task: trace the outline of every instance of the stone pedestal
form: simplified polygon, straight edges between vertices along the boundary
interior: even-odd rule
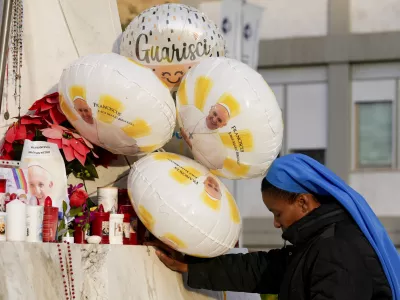
[[[226,299],[226,294],[218,292],[192,290],[185,286],[181,275],[171,271],[164,266],[155,255],[154,249],[142,246],[102,245],[85,245],[71,244],[69,249],[67,244],[0,242],[0,299],[19,300],[35,300],[66,299],[65,285],[67,289],[68,298],[72,299],[72,286],[75,293],[75,299],[106,300],[128,299],[155,300],[180,300],[189,299],[193,300],[220,299]],[[72,273],[69,269],[69,254],[71,254]],[[61,257],[64,271],[61,270],[60,253]]]

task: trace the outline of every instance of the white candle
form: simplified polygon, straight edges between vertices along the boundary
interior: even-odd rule
[[[42,242],[42,238],[43,218],[43,206],[31,205],[27,205],[26,208],[26,224],[27,222],[26,241],[29,242]]]
[[[62,238],[62,242],[68,243],[72,243],[70,244],[74,243],[74,237],[69,235],[69,231],[67,231],[66,236],[63,236]],[[67,224],[66,222],[65,224]]]
[[[0,210],[1,212],[5,212],[5,205],[6,197],[6,193],[0,193]]]
[[[7,213],[3,212],[0,212],[0,241],[6,241],[6,221]]]
[[[114,187],[104,187],[100,188],[100,186],[97,190],[98,200],[98,206],[103,205],[104,212],[109,212],[113,210],[113,206],[115,212],[117,211],[118,203],[118,188]]]
[[[17,199],[8,203],[7,205],[6,234],[7,241],[26,241],[26,204]]]
[[[109,240],[110,244],[123,244],[123,221],[124,215],[122,214],[110,214],[109,229]]]

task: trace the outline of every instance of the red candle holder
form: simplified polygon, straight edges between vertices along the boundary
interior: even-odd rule
[[[116,211],[120,211],[122,205],[123,206],[130,206],[132,207],[128,193],[128,190],[126,189],[118,189],[118,210]]]
[[[87,244],[87,242],[85,238],[85,233],[81,226],[78,225],[80,224],[74,224],[74,243],[79,244]]]
[[[6,186],[7,180],[5,179],[0,179],[0,193],[6,193]]]
[[[94,219],[91,225],[91,234],[96,236],[100,236],[101,238],[101,243],[104,244],[109,244],[109,226],[110,212],[104,212],[103,206],[101,205],[100,205],[98,210],[94,214]]]

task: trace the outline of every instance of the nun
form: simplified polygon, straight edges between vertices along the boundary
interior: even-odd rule
[[[160,243],[150,244],[159,248],[156,252],[161,261],[172,270],[182,273],[187,273],[189,286],[196,289],[202,289],[267,294],[278,294],[280,300],[390,300],[400,300],[400,256],[381,223],[364,198],[331,171],[308,156],[297,154],[290,154],[275,160],[263,181],[261,189],[264,204],[274,214],[274,226],[282,230],[282,236],[285,241],[285,247],[267,252],[255,252],[247,254],[231,254],[209,259],[202,259],[182,256]]]

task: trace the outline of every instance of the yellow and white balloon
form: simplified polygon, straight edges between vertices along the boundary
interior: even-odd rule
[[[124,32],[120,46],[120,54],[129,57],[151,69],[172,91],[177,89],[186,72],[204,58],[211,57],[225,56],[225,42],[221,32],[215,24],[203,13],[192,7],[181,4],[170,3],[156,6],[144,11],[135,18],[131,22]]]
[[[180,155],[164,152],[157,152],[148,155],[135,163],[129,175],[128,182],[128,191],[133,206],[141,221],[151,233],[163,242],[180,252],[199,257],[213,257],[224,254],[235,246],[241,231],[241,221],[240,214],[234,199],[222,182],[206,168],[195,161]]]
[[[83,136],[91,142],[116,154],[135,155],[151,152],[161,147],[171,139],[176,123],[176,108],[168,88],[154,75],[152,71],[125,57],[113,53],[88,55],[78,59],[64,69],[59,83],[60,105],[63,112],[69,121],[77,130]]]
[[[271,89],[260,74],[241,62],[226,58],[208,58],[203,60],[195,67],[190,70],[181,84],[177,93],[177,116],[179,125],[182,129],[182,135],[192,151],[194,158],[212,171],[216,175],[231,179],[252,178],[264,175],[280,151],[283,137],[283,123],[281,110]]]

